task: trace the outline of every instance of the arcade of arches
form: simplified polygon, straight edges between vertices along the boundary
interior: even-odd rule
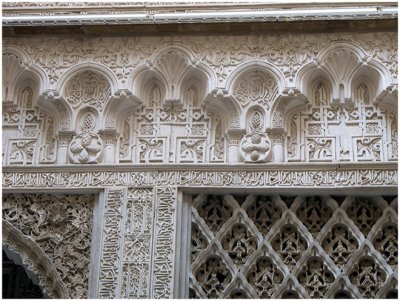
[[[11,259],[3,254],[3,274],[15,275],[16,271],[29,271],[22,278],[34,274],[40,289],[30,283],[26,293],[60,298],[396,298],[398,281],[397,184],[398,137],[397,122],[397,33],[393,32],[333,33],[221,35],[192,35],[86,38],[49,36],[9,37],[3,38],[3,207],[3,248],[19,255],[22,262],[12,268]]]

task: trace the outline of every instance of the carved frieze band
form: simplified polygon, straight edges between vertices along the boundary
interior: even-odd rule
[[[278,187],[300,186],[307,187],[343,187],[366,186],[377,186],[382,185],[394,187],[398,185],[398,172],[395,164],[381,168],[364,166],[356,168],[337,168],[333,166],[326,170],[317,169],[313,170],[308,170],[300,166],[292,169],[266,170],[257,171],[232,169],[227,171],[221,171],[194,169],[189,170],[153,171],[114,171],[46,172],[36,171],[14,172],[3,169],[3,189],[40,188],[97,188],[117,186],[166,186],[170,185],[185,186],[206,186],[242,187],[246,186],[259,187],[271,186]]]

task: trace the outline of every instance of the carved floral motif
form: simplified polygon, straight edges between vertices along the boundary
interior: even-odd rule
[[[91,237],[92,227],[92,220],[94,201],[91,196],[73,195],[51,195],[43,194],[31,195],[12,194],[3,196],[3,219],[9,222],[24,235],[39,245],[48,257],[52,259],[55,266],[60,277],[67,287],[70,297],[75,298],[88,298],[88,292],[89,270]]]

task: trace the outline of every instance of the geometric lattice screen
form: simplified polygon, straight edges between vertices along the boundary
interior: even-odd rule
[[[224,195],[198,195],[192,203],[191,248],[191,263],[189,297],[194,298],[397,298],[397,267],[398,261],[397,196],[301,196],[295,197],[250,195],[246,196]]]

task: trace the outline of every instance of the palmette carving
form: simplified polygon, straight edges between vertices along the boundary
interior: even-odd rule
[[[280,232],[275,236],[271,242],[273,248],[281,257],[284,263],[291,269],[295,266],[307,248],[307,243],[303,236],[299,232],[294,225],[288,224],[281,227]]]
[[[352,283],[357,287],[362,294],[363,298],[374,298],[376,294],[383,285],[386,279],[386,275],[382,269],[374,262],[373,258],[369,257],[362,257],[349,273],[349,278]]]
[[[203,290],[207,295],[208,298],[218,298],[228,285],[232,278],[231,274],[222,261],[218,256],[213,256],[208,258],[205,262],[195,273],[196,279],[200,283]]]
[[[17,195],[6,195],[3,199],[3,219],[9,222],[26,236],[35,241],[52,260],[62,280],[65,283],[71,298],[87,298],[88,294],[88,280],[89,272],[91,232],[92,230],[92,218],[94,202],[92,196],[58,195],[57,197],[50,195]]]
[[[99,159],[102,154],[103,146],[103,141],[98,134],[94,132],[96,122],[96,118],[92,112],[88,112],[81,121],[81,129],[82,133],[74,136],[71,141],[68,149],[69,153],[69,157],[72,163],[98,163]]]
[[[329,270],[321,258],[312,258],[303,266],[299,273],[297,277],[299,281],[304,287],[312,298],[322,298],[334,281],[334,274]]]
[[[273,294],[276,290],[278,286],[282,283],[284,277],[282,273],[268,257],[260,257],[256,262],[254,266],[250,269],[247,275],[247,279],[250,285],[252,285],[260,298],[271,298]]]

